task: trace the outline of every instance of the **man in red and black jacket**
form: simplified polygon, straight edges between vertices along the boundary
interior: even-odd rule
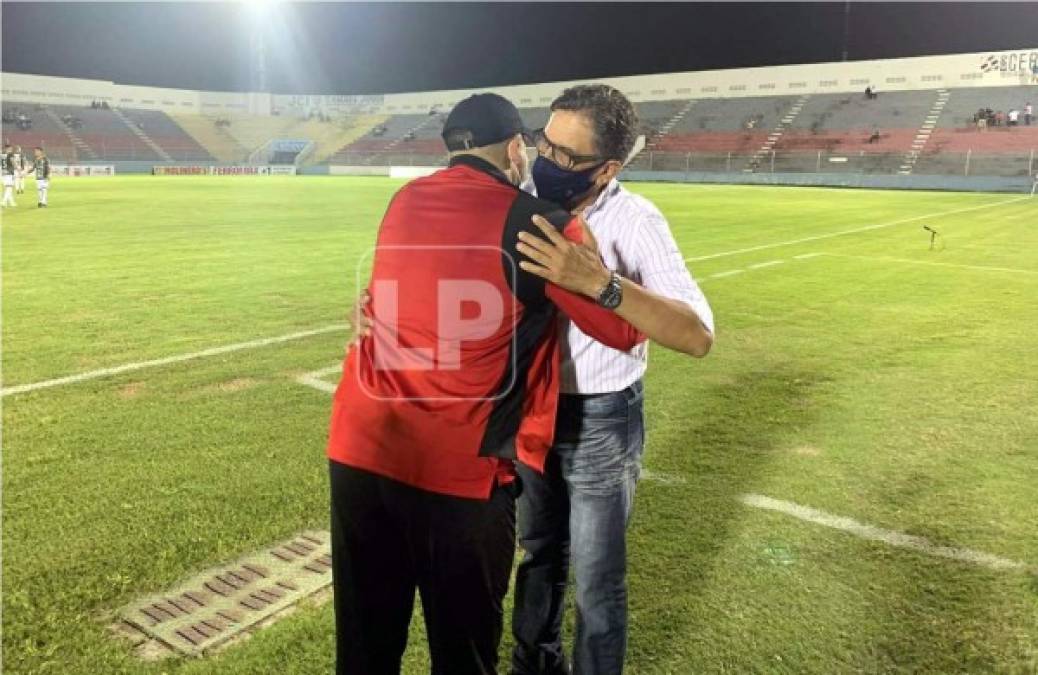
[[[406,184],[393,198],[380,227],[365,311],[373,327],[348,353],[332,409],[329,444],[338,672],[374,675],[399,672],[417,587],[421,593],[434,674],[496,673],[497,650],[502,632],[502,602],[507,589],[515,551],[515,497],[519,491],[513,461],[541,470],[553,438],[558,395],[559,349],[557,311],[565,312],[587,334],[613,348],[627,351],[645,338],[609,310],[521,270],[515,250],[520,231],[544,237],[531,220],[540,215],[571,241],[581,241],[585,231],[580,219],[517,188],[525,173],[524,128],[515,106],[500,96],[482,93],[460,102],[446,119],[443,136],[452,157],[448,168]]]

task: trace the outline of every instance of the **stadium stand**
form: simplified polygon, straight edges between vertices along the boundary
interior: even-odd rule
[[[46,113],[43,106],[29,104],[9,105],[5,104],[2,109],[3,115],[2,135],[4,139],[21,146],[23,150],[38,146],[45,148],[52,161],[74,162],[79,160],[79,152],[69,137],[63,125]],[[29,128],[21,128],[17,122],[18,115],[22,115],[32,123]]]
[[[165,159],[161,154],[132,131],[123,119],[110,109],[95,109],[87,107],[59,106],[47,106],[46,110],[66,128],[73,139],[73,143],[77,139],[85,145],[88,156],[91,152],[97,159],[112,160],[137,160],[160,161]]]
[[[439,135],[443,124],[443,115],[438,114],[418,114],[394,115],[375,125],[362,136],[343,146],[328,158],[329,163],[362,164],[381,164],[388,163],[413,164],[418,162],[427,163],[433,161],[437,164],[443,163],[446,152]]]
[[[977,110],[1010,111],[1038,98],[1038,90],[1027,85],[882,92],[875,98],[866,97],[863,92],[730,98],[690,98],[636,103],[643,130],[649,140],[646,150],[634,161],[631,168],[654,171],[785,172],[1022,176],[1034,170],[1033,152],[1038,146],[1038,118],[1030,125],[977,127]],[[276,161],[300,164],[443,165],[447,156],[440,136],[444,115],[443,111],[386,115],[364,114],[312,120],[288,115],[169,115],[158,111],[30,104],[4,104],[3,137],[24,147],[42,144],[56,161],[106,161],[129,160],[243,163]],[[543,127],[550,115],[547,107],[527,107],[519,111],[531,129]],[[288,140],[301,141],[288,150],[276,144]]]
[[[387,119],[385,115],[357,115],[341,119],[337,119],[330,122],[321,122],[316,120],[302,121],[289,130],[293,137],[305,138],[315,143],[312,153],[307,157],[306,161],[313,164],[324,163],[328,158],[339,150]]]
[[[288,116],[268,115],[262,116],[254,115],[233,114],[221,116],[229,123],[221,128],[249,153],[254,152],[272,140],[278,138],[293,138],[297,136],[289,130],[299,122],[298,118]],[[218,118],[212,117],[209,122],[215,127]]]
[[[194,114],[178,114],[172,115],[173,121],[198,144],[204,148],[217,161],[227,163],[243,163],[250,154],[250,150],[244,147],[232,136],[227,132],[226,128],[215,124],[213,117]]]
[[[127,109],[119,109],[114,112],[123,114],[131,124],[172,159],[178,161],[213,161],[213,156],[205,148],[164,112]]]
[[[1030,126],[997,127],[978,132],[973,116],[982,106],[1000,110],[1021,109],[1038,92],[1028,87],[991,87],[983,88],[880,93],[877,98],[867,99],[863,93],[819,94],[802,97],[800,109],[791,97],[757,97],[737,99],[704,99],[690,102],[668,127],[659,123],[682,102],[674,101],[638,104],[647,130],[657,132],[645,153],[635,161],[633,168],[663,171],[739,171],[749,157],[752,170],[784,172],[822,172],[895,173],[901,171],[907,158],[911,158],[910,172],[963,175],[972,172],[966,165],[967,152],[971,155],[972,171],[998,176],[1028,175],[1031,150],[1038,147],[1038,120]]]
[[[280,115],[258,116],[237,114],[216,116],[178,114],[173,119],[193,140],[219,161],[237,163],[254,159],[258,161],[269,155],[271,142],[287,139],[304,139],[315,144],[305,158],[308,163],[322,163],[335,152],[386,119],[384,115],[360,115],[343,118],[339,117],[325,121]]]

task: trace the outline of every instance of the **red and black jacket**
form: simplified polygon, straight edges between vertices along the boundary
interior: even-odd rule
[[[469,154],[454,158],[449,168],[408,183],[395,195],[382,221],[373,263],[368,311],[374,323],[371,335],[349,351],[334,399],[327,453],[332,460],[434,492],[467,498],[488,498],[496,478],[509,479],[512,459],[541,470],[553,439],[559,384],[559,348],[556,309],[565,312],[583,331],[612,348],[628,351],[645,338],[612,312],[519,269],[516,247],[520,230],[542,236],[530,219],[539,213],[573,241],[582,236],[576,217],[515,187],[492,165]],[[489,318],[473,339],[457,334],[447,343],[440,334],[442,289],[474,281],[491,305],[500,306],[502,316]],[[464,317],[466,304],[458,303],[463,317],[477,325],[484,316]]]

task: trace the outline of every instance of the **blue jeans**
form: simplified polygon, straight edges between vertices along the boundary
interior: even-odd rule
[[[569,569],[572,564],[575,584],[576,627],[573,654],[573,672],[579,675],[609,675],[622,673],[626,647],[627,610],[625,530],[630,517],[644,446],[643,389],[640,381],[620,392],[593,396],[560,396],[554,448],[550,451],[543,475],[520,464],[522,488],[518,509],[520,543],[525,554],[517,569],[515,604],[512,625],[516,644],[512,664],[512,675],[568,673],[561,641],[561,631]]]

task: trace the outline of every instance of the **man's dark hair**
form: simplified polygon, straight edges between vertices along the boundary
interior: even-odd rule
[[[571,86],[552,102],[550,110],[578,111],[585,113],[592,124],[595,138],[596,152],[605,159],[624,161],[634,146],[637,137],[638,123],[637,115],[631,102],[622,92],[608,85],[601,84]]]

